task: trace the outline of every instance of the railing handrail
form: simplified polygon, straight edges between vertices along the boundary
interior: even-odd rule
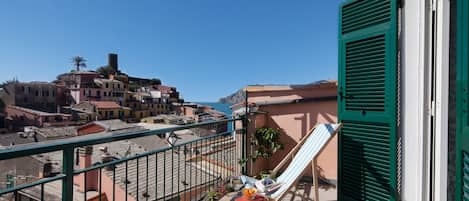
[[[238,117],[216,121],[209,121],[205,122],[186,125],[172,127],[152,130],[132,132],[120,134],[107,133],[105,134],[93,134],[58,140],[43,142],[32,144],[21,145],[0,149],[0,160],[4,160],[51,152],[58,151],[62,151],[66,148],[68,149],[92,145],[124,140],[142,137],[155,135],[182,130],[200,127],[209,125],[233,122],[239,120],[243,120],[243,118]]]
[[[132,156],[122,158],[114,160],[110,162],[102,163],[86,168],[73,171],[75,175],[105,167],[118,164],[137,159],[143,157],[149,156],[155,154],[160,153],[185,146],[192,143],[202,141],[227,135],[233,132],[241,131],[243,129],[237,129],[239,130],[234,130],[220,133],[213,135],[185,142],[177,144],[172,147],[166,147],[143,152],[144,153],[139,153]]]

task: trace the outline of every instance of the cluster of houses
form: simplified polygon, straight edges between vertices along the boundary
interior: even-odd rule
[[[80,137],[87,137],[91,135],[114,134],[151,130],[186,124],[223,119],[228,118],[224,113],[217,111],[211,107],[193,103],[185,103],[175,87],[165,86],[158,79],[147,79],[132,77],[121,72],[118,68],[117,54],[109,54],[108,66],[112,68],[113,74],[105,75],[101,72],[89,71],[74,71],[57,76],[57,80],[50,82],[20,82],[15,80],[3,84],[0,89],[0,98],[3,105],[0,111],[0,131],[5,133],[0,134],[0,149],[11,146]],[[32,156],[12,161],[0,161],[0,189],[55,175],[61,171],[60,156],[55,153],[48,153],[37,156]],[[105,147],[109,155],[115,158],[119,158],[169,146],[166,136],[162,135],[104,144],[93,146],[79,152],[76,157],[76,168],[86,168],[97,162],[102,162],[102,148]],[[205,136],[227,131],[228,124],[202,126],[200,128],[177,131],[178,143],[195,140]],[[89,191],[88,198],[93,197],[92,191],[97,189],[97,178],[90,179],[86,185],[82,183],[82,174],[75,179],[75,184],[79,186],[75,193],[76,197],[85,196],[84,191]],[[53,183],[46,185],[46,200],[58,200],[60,196],[59,188]],[[34,200],[38,196],[36,192],[22,191],[17,196]],[[141,192],[134,194],[130,193],[129,198],[134,199],[143,198]],[[186,153],[171,153],[185,160]],[[103,176],[103,180],[112,183],[112,177]],[[104,194],[111,195],[106,189],[102,189]],[[191,187],[199,184],[189,182]],[[158,196],[163,196],[163,192],[158,192]],[[0,200],[8,199],[0,195]],[[21,168],[30,163],[27,169]],[[151,193],[151,198],[157,195]],[[133,180],[131,185],[137,184]],[[174,169],[171,165],[168,170]]]
[[[182,115],[187,115],[192,118],[191,122],[199,122],[199,115],[201,120],[210,120],[214,118],[224,118],[224,114],[220,114],[212,109],[195,104],[184,104],[176,88],[162,85],[158,79],[147,79],[132,77],[120,72],[118,67],[117,54],[109,54],[108,66],[113,69],[114,74],[105,75],[94,71],[74,71],[57,76],[57,80],[50,82],[26,82],[12,81],[4,84],[0,90],[0,98],[4,104],[4,108],[0,117],[0,126],[4,132],[21,130],[26,126],[44,127],[57,126],[70,126],[83,125],[92,121],[119,119],[126,122],[138,122],[142,119],[165,114]]]

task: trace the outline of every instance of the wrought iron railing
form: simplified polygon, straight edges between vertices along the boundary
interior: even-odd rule
[[[61,154],[57,163],[61,168],[57,175],[47,173],[40,176],[32,181],[21,184],[8,183],[6,187],[0,189],[0,200],[20,200],[22,196],[32,200],[61,200],[65,201],[80,200],[200,200],[206,192],[223,184],[227,178],[241,172],[241,167],[238,162],[244,153],[234,140],[233,135],[237,133],[244,133],[245,127],[236,129],[236,121],[246,122],[244,118],[235,118],[218,121],[207,122],[161,129],[119,134],[109,134],[81,136],[49,142],[15,146],[0,150],[0,161],[7,161],[34,155],[42,157],[47,154],[56,153]],[[231,130],[194,139],[182,139],[174,132],[220,124],[227,124],[233,123]],[[171,140],[165,147],[153,150],[146,150],[139,147],[131,149],[131,139],[141,139],[145,141],[145,137],[158,136],[165,140],[168,136]],[[121,149],[128,146],[125,156],[115,158],[112,153],[108,153],[107,146],[117,146]],[[101,162],[85,166],[91,162],[95,151],[102,151]],[[134,149],[141,149],[145,151],[140,152]],[[123,143],[117,145],[118,141]],[[91,158],[87,158],[88,154]]]

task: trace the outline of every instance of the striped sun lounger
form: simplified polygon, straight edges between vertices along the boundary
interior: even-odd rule
[[[297,183],[304,173],[309,164],[313,164],[313,179],[315,195],[315,201],[319,201],[318,190],[318,181],[316,169],[316,158],[322,151],[341,127],[341,124],[318,124],[305,136],[279,164],[273,171],[271,175],[275,175],[287,162],[291,160],[288,166],[281,175],[277,177],[276,182],[281,184],[280,188],[272,193],[267,195],[270,200],[280,200],[293,185]]]

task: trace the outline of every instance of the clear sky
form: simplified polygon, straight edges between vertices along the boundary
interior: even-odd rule
[[[14,1],[0,1],[0,82],[16,77],[21,81],[53,81],[58,74],[71,71],[70,57],[79,55],[87,59],[88,69],[93,70],[107,63],[107,52],[119,53],[119,66],[122,71],[130,75],[152,78],[160,78],[164,84],[175,86],[180,90],[184,98],[189,101],[215,101],[219,98],[230,94],[248,84],[301,84],[323,79],[337,79],[337,19],[340,0],[138,0],[16,0]]]

